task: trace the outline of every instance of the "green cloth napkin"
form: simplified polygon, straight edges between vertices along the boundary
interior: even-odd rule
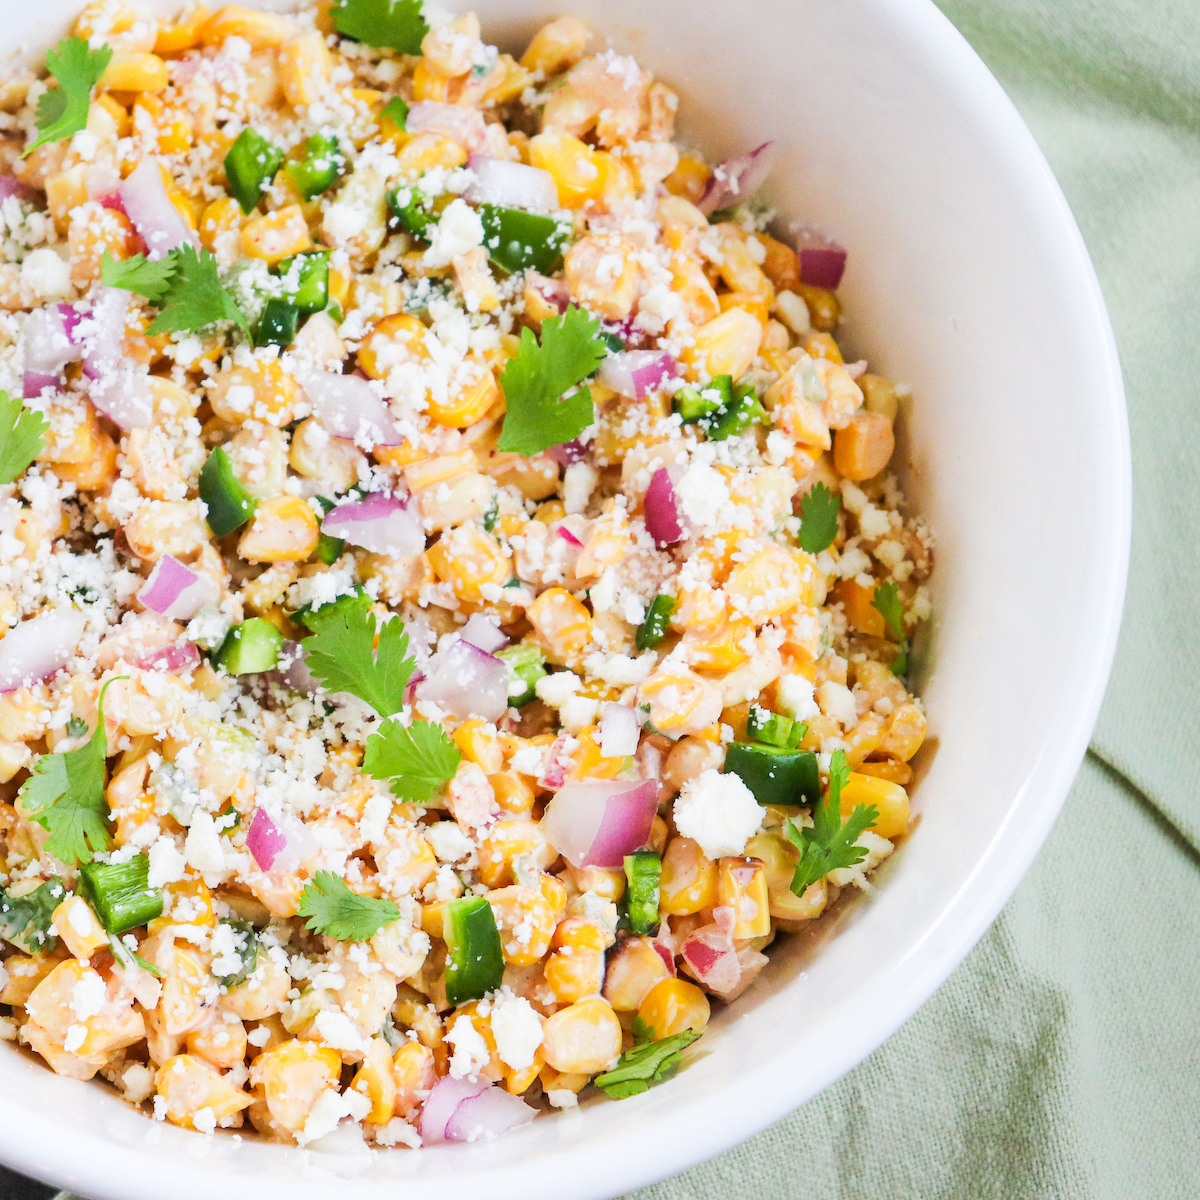
[[[636,1194],[636,1200],[983,1200],[1196,1200],[1200,1195],[1200,846],[1200,430],[1200,0],[938,0],[1012,96],[1051,162],[1087,241],[1114,323],[1128,388],[1135,480],[1133,552],[1126,614],[1113,679],[1088,757],[1044,850],[992,930],[933,999],[858,1069],[768,1131],[714,1160]]]

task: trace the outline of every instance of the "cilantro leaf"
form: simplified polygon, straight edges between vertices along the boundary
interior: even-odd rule
[[[827,549],[833,542],[838,531],[838,516],[842,503],[840,495],[834,495],[824,483],[817,483],[801,501],[802,522],[798,538],[800,546],[807,553],[818,554]]]
[[[888,627],[901,643],[901,648],[890,668],[894,675],[904,675],[908,668],[908,644],[904,633],[903,608],[899,597],[897,584],[892,580],[876,586],[871,604],[883,617]]]
[[[169,255],[152,263],[141,253],[122,260],[114,260],[106,247],[101,262],[101,280],[107,286],[121,288],[141,295],[155,304],[159,304],[168,291],[169,282],[176,270],[175,256]]]
[[[404,54],[421,54],[421,42],[430,28],[423,16],[421,0],[341,0],[330,10],[334,26],[339,33],[374,47],[387,47]]]
[[[220,283],[216,257],[207,250],[197,251],[189,244],[172,250],[169,257],[174,269],[159,300],[162,311],[146,331],[151,336],[166,332],[188,332],[202,329],[219,321],[226,320],[236,322],[244,329],[248,329],[247,319],[234,298]]]
[[[64,864],[73,865],[92,861],[93,854],[107,849],[109,842],[107,824],[109,810],[104,793],[107,742],[103,712],[104,695],[115,679],[110,679],[100,692],[96,729],[89,741],[79,748],[59,754],[44,755],[34,764],[33,772],[20,788],[19,797],[28,816],[51,832],[44,849]]]
[[[686,1030],[669,1037],[641,1044],[623,1053],[614,1069],[595,1078],[594,1083],[612,1098],[618,1100],[643,1092],[673,1076],[682,1062],[682,1051],[699,1038],[701,1033],[691,1030]]]
[[[301,643],[309,670],[330,691],[351,693],[369,704],[380,716],[387,717],[399,712],[403,704],[405,690],[417,664],[408,655],[408,637],[401,619],[394,618],[383,625],[378,634],[378,647],[375,651],[376,619],[363,604],[333,605],[329,616],[319,620],[313,634]]]
[[[453,778],[461,758],[459,750],[440,725],[423,720],[414,722],[407,727],[389,718],[368,740],[364,757],[363,769],[367,775],[377,779],[391,779],[391,790],[399,799],[421,803],[432,800],[441,784]]]
[[[45,91],[38,99],[36,118],[39,137],[25,152],[26,156],[41,145],[65,139],[86,127],[91,91],[104,72],[113,54],[111,47],[103,46],[93,50],[82,38],[74,37],[62,40],[45,55],[48,72],[58,81],[58,88]]]
[[[301,895],[298,912],[307,919],[306,928],[341,941],[362,941],[368,939],[381,928],[399,917],[399,909],[392,901],[357,895],[334,873],[326,870],[317,872],[312,882],[306,885]]]
[[[798,896],[830,871],[856,865],[866,857],[868,850],[855,844],[862,833],[874,825],[878,818],[878,809],[873,805],[857,805],[844,825],[841,819],[841,792],[851,773],[842,750],[833,752],[829,774],[829,788],[823,801],[817,803],[812,809],[813,827],[799,829],[791,819],[786,822],[785,833],[801,853],[790,889]]]
[[[49,427],[49,421],[40,412],[25,409],[21,400],[9,396],[7,392],[0,390],[0,484],[14,483],[33,461],[46,445],[45,434]]]
[[[233,988],[246,981],[256,968],[260,947],[256,931],[250,922],[234,918],[222,918],[220,924],[229,927],[233,933],[234,950],[239,960],[238,970],[218,977],[218,982],[227,989]],[[227,962],[227,956],[221,955],[218,961]]]
[[[68,893],[60,880],[56,876],[23,896],[13,897],[0,886],[0,937],[33,951],[52,950],[57,940],[48,933],[55,910]]]
[[[497,449],[531,456],[549,447],[570,441],[594,421],[594,409],[589,388],[583,387],[565,399],[563,394],[593,373],[608,352],[598,322],[584,310],[570,304],[564,314],[544,320],[540,346],[528,326],[522,331],[519,350],[499,379],[508,405]]]

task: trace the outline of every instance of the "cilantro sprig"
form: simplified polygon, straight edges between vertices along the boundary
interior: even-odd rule
[[[700,1032],[686,1030],[672,1036],[638,1045],[623,1053],[614,1069],[596,1077],[594,1083],[613,1099],[619,1100],[641,1093],[673,1076],[682,1062],[682,1052],[700,1037]]]
[[[401,619],[393,618],[378,629],[378,645],[376,649],[376,619],[365,604],[331,604],[327,616],[319,616],[322,610],[316,610],[308,620],[313,633],[301,643],[310,672],[330,691],[351,693],[366,702],[383,718],[401,711],[407,685],[416,668],[415,660],[408,656],[408,636]]]
[[[873,826],[878,818],[878,809],[873,805],[857,805],[845,823],[841,819],[841,793],[851,773],[843,751],[839,749],[832,754],[829,772],[829,786],[824,800],[812,807],[812,828],[800,828],[790,819],[786,822],[785,831],[788,838],[801,854],[790,886],[795,895],[802,895],[807,888],[833,870],[856,865],[866,857],[868,850],[855,844],[862,833]]]
[[[221,282],[216,257],[208,251],[185,245],[173,250],[163,258],[152,262],[139,254],[123,260],[113,260],[106,249],[101,262],[101,279],[107,285],[135,292],[160,308],[160,312],[146,331],[151,336],[167,332],[193,332],[223,321],[231,321],[248,330],[248,322],[236,300]]]
[[[69,866],[91,862],[95,853],[107,850],[109,842],[108,822],[109,810],[104,793],[107,741],[103,711],[104,695],[113,683],[128,676],[111,679],[102,688],[97,706],[98,714],[95,732],[83,746],[67,752],[44,755],[33,765],[33,772],[20,788],[19,798],[27,815],[51,833],[44,846],[47,853]]]
[[[317,871],[312,882],[306,885],[301,895],[298,911],[300,915],[307,918],[306,928],[341,941],[363,941],[368,939],[384,926],[400,916],[398,906],[390,900],[361,896],[354,892],[332,871]]]
[[[544,320],[540,345],[528,327],[522,331],[518,354],[510,361],[500,379],[508,407],[497,449],[532,456],[551,446],[574,440],[594,419],[594,408],[589,388],[580,387],[568,397],[564,394],[593,374],[609,350],[597,320],[575,305],[569,305],[564,314]]]
[[[363,764],[364,772],[375,779],[391,780],[391,790],[399,799],[420,803],[431,801],[441,784],[453,778],[461,759],[460,751],[439,724],[418,720],[407,727],[389,718],[367,741]]]
[[[49,933],[55,910],[68,893],[59,878],[53,877],[25,895],[15,898],[0,886],[0,937],[33,951],[53,950],[57,940]]]
[[[61,41],[45,55],[47,69],[60,86],[44,92],[38,99],[36,119],[39,136],[24,152],[26,156],[40,146],[70,137],[86,127],[92,89],[103,74],[113,55],[112,47],[104,46],[93,49],[82,38],[72,37]]]
[[[25,408],[22,401],[0,390],[0,484],[15,483],[46,445],[45,435],[49,428],[49,421],[39,412]]]
[[[841,496],[832,493],[824,483],[817,483],[801,501],[802,521],[798,538],[801,549],[810,554],[820,554],[832,544],[838,532],[838,516],[842,503]]]
[[[903,607],[899,597],[897,584],[892,580],[876,586],[871,605],[880,613],[888,627],[902,646],[898,655],[891,665],[892,672],[897,675],[906,674],[908,667],[908,646],[903,623]]]
[[[387,47],[404,54],[421,54],[421,42],[430,28],[423,16],[421,0],[339,0],[330,11],[335,29],[341,34],[374,47]]]

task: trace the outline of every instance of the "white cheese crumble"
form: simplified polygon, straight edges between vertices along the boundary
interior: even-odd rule
[[[484,233],[480,217],[464,200],[456,199],[447,206],[437,224],[431,232],[429,249],[424,253],[423,266],[434,268],[447,266],[457,257],[468,252],[483,243]]]
[[[445,1040],[453,1045],[455,1049],[449,1065],[449,1073],[455,1080],[477,1075],[479,1071],[490,1062],[490,1052],[485,1041],[468,1016],[459,1015],[445,1036]]]
[[[788,716],[795,720],[805,721],[817,715],[820,709],[814,697],[814,683],[800,674],[783,676],[776,684],[776,697],[780,706]]]
[[[506,990],[501,990],[492,1002],[491,1027],[496,1043],[498,1056],[506,1065],[515,1070],[523,1070],[533,1064],[535,1054],[542,1041],[542,1020],[527,1000]]]
[[[763,810],[745,783],[737,775],[721,773],[710,767],[698,777],[685,783],[674,804],[673,814],[679,833],[695,840],[709,859],[741,853],[747,841],[758,831],[762,818]]]

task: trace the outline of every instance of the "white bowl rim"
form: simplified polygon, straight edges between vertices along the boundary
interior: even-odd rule
[[[681,1095],[670,1112],[658,1117],[618,1158],[604,1145],[581,1146],[570,1141],[521,1162],[496,1166],[485,1174],[489,1192],[498,1199],[559,1194],[578,1200],[603,1200],[665,1178],[711,1158],[768,1127],[826,1089],[880,1046],[939,988],[985,933],[1028,869],[1054,823],[1082,761],[1105,692],[1119,633],[1128,569],[1132,511],[1131,453],[1120,362],[1102,292],[1077,224],[1045,157],[1009,97],[970,45],[931,0],[871,0],[878,16],[921,53],[936,60],[937,73],[966,116],[986,133],[1017,204],[1042,247],[1067,309],[1061,316],[1080,342],[1095,347],[1095,357],[1080,366],[1095,406],[1096,473],[1111,485],[1097,492],[1096,525],[1109,531],[1109,539],[1098,539],[1080,593],[1077,628],[1086,630],[1091,655],[1076,655],[1065,688],[1079,703],[1057,714],[1053,754],[1045,753],[1034,767],[998,831],[954,899],[890,972],[889,1020],[865,1012],[866,997],[855,997],[825,1024],[829,1035],[815,1057],[807,1046],[802,1071],[798,1048],[782,1045],[771,1061],[728,1083],[719,1107]],[[139,1153],[98,1133],[81,1137],[61,1169],[45,1160],[45,1118],[14,1105],[0,1125],[0,1156],[8,1166],[69,1188],[114,1195],[113,1180],[120,1180],[122,1200],[160,1200],[163,1181],[138,1170]],[[192,1159],[170,1182],[178,1200],[208,1200],[229,1175]],[[294,1179],[281,1184],[260,1177],[254,1181],[265,1199],[322,1194]],[[394,1180],[389,1186],[415,1198],[446,1194],[447,1181]],[[325,1180],[319,1187],[357,1187],[349,1181]],[[384,1195],[378,1183],[365,1185],[362,1195]]]

